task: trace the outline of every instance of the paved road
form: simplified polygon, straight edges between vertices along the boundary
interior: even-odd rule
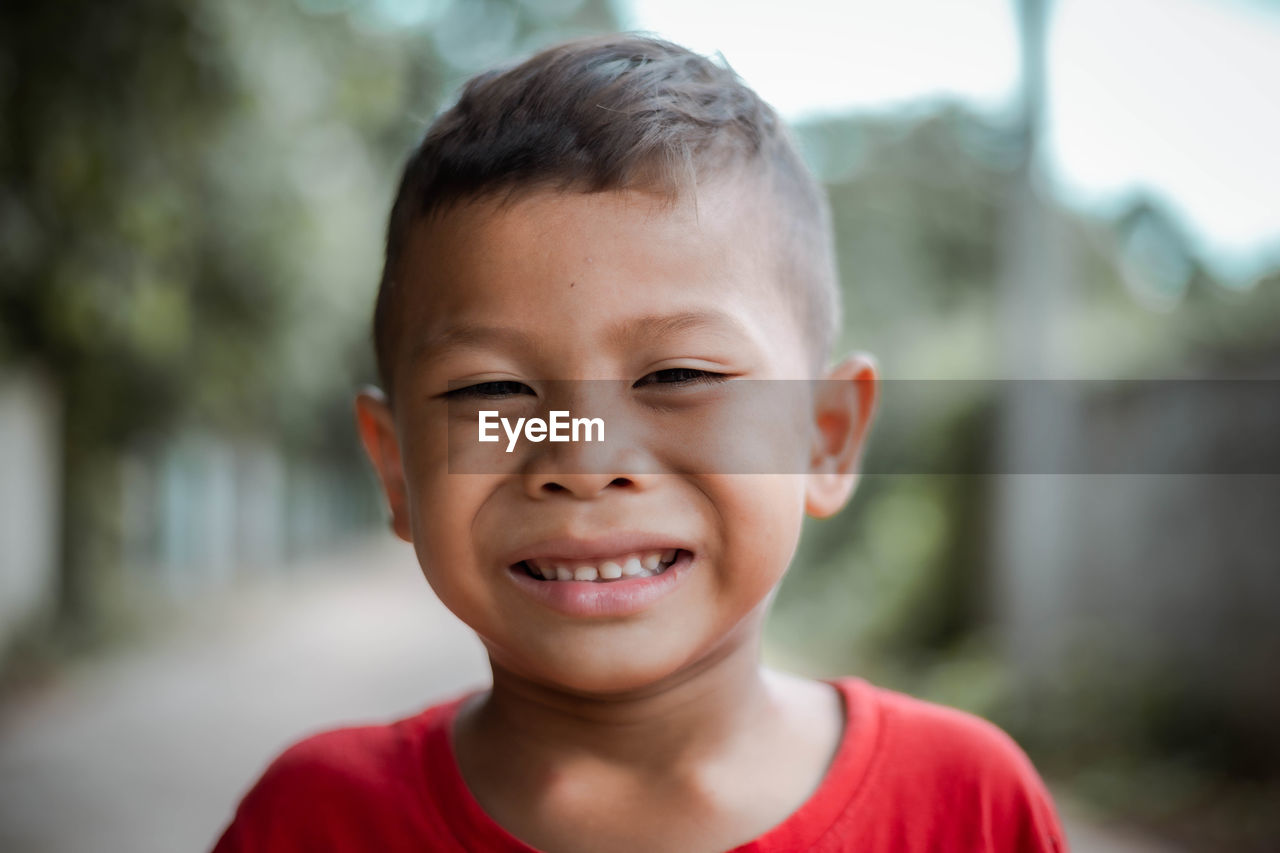
[[[228,818],[235,802],[270,757],[302,734],[346,723],[394,719],[486,680],[487,672],[480,643],[437,602],[420,575],[409,547],[393,541],[336,555],[306,573],[295,572],[190,610],[180,627],[149,648],[117,652],[108,659],[83,665],[40,694],[25,696],[0,710],[0,851],[7,853],[83,853],[101,851],[160,853],[207,850]],[[1068,828],[1074,850],[1084,853],[1166,853],[1170,851],[1073,819]]]

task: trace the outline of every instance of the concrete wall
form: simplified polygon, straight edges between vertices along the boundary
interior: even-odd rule
[[[60,400],[50,381],[36,370],[0,370],[0,655],[24,625],[48,611],[56,590],[60,530],[61,444]]]
[[[1073,688],[1126,694],[1137,703],[1153,695],[1205,709],[1206,719],[1219,720],[1280,757],[1280,732],[1273,726],[1280,712],[1280,475],[1265,471],[1280,471],[1280,393],[1270,393],[1280,382],[1260,383],[1248,409],[1195,405],[1197,394],[1154,383],[1124,394],[1100,383],[1101,393],[1083,395],[1073,419],[1075,446],[1133,469],[1123,473],[1082,473],[1009,478],[1049,484],[1054,491],[1051,501],[1025,487],[1022,496],[1048,513],[1023,505],[1016,513],[1004,508],[999,524],[1023,524],[1024,547],[1009,570],[1023,599],[997,587],[993,592],[1011,611],[1032,598],[1036,606],[1002,620],[1004,644],[1028,682],[1052,690],[1054,680]],[[1152,446],[1169,446],[1176,437],[1176,459],[1184,472],[1142,473],[1142,464],[1124,462],[1150,457]],[[1235,377],[1280,376],[1280,363],[1260,355],[1252,365],[1231,368]],[[1259,473],[1247,473],[1240,458],[1257,459]],[[1238,455],[1243,442],[1250,445],[1248,457]]]

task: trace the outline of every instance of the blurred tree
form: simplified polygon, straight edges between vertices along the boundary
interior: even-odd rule
[[[269,330],[274,310],[270,293],[255,293],[237,273],[238,255],[219,250],[208,196],[215,191],[204,165],[209,138],[234,108],[234,87],[196,8],[151,0],[109,6],[87,3],[7,4],[0,16],[5,74],[2,108],[6,130],[0,151],[3,175],[3,345],[7,358],[35,358],[52,367],[65,399],[66,488],[63,605],[70,616],[83,617],[88,606],[87,571],[104,534],[102,503],[110,500],[106,454],[137,431],[172,413],[186,394],[204,384],[190,374],[197,364],[212,383],[230,384],[243,372],[247,391],[254,378],[238,356],[249,341]]]
[[[985,379],[1001,375],[998,350],[1000,209],[1018,167],[1016,128],[1004,119],[943,102],[893,114],[825,118],[796,128],[807,158],[830,192],[845,302],[844,347],[871,351],[890,380]],[[994,384],[955,383],[957,400],[931,408],[928,423],[884,420],[873,425],[868,470],[896,476],[864,478],[853,505],[832,522],[812,525],[777,608],[781,629],[797,656],[843,669],[934,658],[968,645],[990,617],[989,477],[927,476],[929,472],[991,470]],[[1228,353],[1260,353],[1275,345],[1280,299],[1273,273],[1247,292],[1221,285],[1189,236],[1156,198],[1138,197],[1109,220],[1065,209],[1051,199],[1049,213],[1063,229],[1079,284],[1079,298],[1062,322],[1073,375],[1102,378],[1162,376],[1224,364]],[[1178,295],[1154,305],[1150,290]],[[813,632],[816,624],[837,625],[834,634]],[[814,616],[814,608],[831,607],[830,619]],[[902,536],[881,536],[876,527],[897,529]]]
[[[51,369],[65,402],[65,472],[61,612],[68,627],[91,628],[99,591],[118,559],[119,455],[144,437],[189,424],[226,434],[263,436],[297,456],[309,455],[347,466],[354,488],[368,488],[350,421],[350,395],[355,383],[373,378],[366,330],[380,263],[382,231],[400,161],[452,87],[481,66],[573,34],[612,29],[612,9],[605,0],[493,0],[455,4],[418,0],[305,0],[258,3],[247,0],[127,0],[107,5],[69,0],[53,4],[6,4],[0,12],[0,175],[0,360],[40,363]]]

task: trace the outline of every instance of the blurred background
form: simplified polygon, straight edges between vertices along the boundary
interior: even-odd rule
[[[961,382],[927,423],[879,422],[868,455],[894,436],[918,468],[869,474],[841,517],[810,525],[769,624],[769,660],[814,675],[854,674],[988,716],[1017,736],[1060,797],[1075,850],[1280,850],[1280,476],[1229,463],[1242,412],[1195,406],[1149,382],[1122,391],[1100,380],[1256,380],[1248,430],[1280,436],[1280,310],[1280,4],[1252,0],[900,0],[896,3],[633,0],[67,0],[0,9],[0,850],[197,849],[209,846],[242,792],[276,751],[309,730],[403,715],[485,679],[480,648],[433,600],[407,546],[393,541],[352,425],[352,392],[374,377],[368,331],[387,212],[402,158],[470,74],[574,35],[642,28],[724,58],[793,124],[810,164],[831,192],[846,305],[845,347],[873,351],[889,380],[1086,380],[1048,401],[1001,394],[999,381]],[[1018,470],[1033,434],[1037,458],[1096,445],[1123,459],[1174,435],[1208,473],[941,475],[934,470]]]

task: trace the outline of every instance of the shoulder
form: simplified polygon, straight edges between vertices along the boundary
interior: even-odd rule
[[[967,770],[966,774],[999,777],[1038,777],[1025,753],[1010,735],[993,723],[969,712],[921,699],[890,689],[867,684],[866,689],[876,703],[885,738],[893,743],[896,754],[902,757],[921,759],[931,765],[943,765],[952,770]]]
[[[412,805],[422,803],[423,776],[431,737],[443,730],[457,699],[391,723],[340,728],[313,734],[294,743],[273,759],[242,800],[214,853],[246,853],[259,850],[348,849],[333,844],[334,839],[349,838],[363,844],[372,842],[367,828],[377,826],[379,833],[401,833],[406,822],[413,822]]]
[[[873,783],[932,814],[969,815],[980,824],[972,828],[981,835],[1000,836],[1020,850],[1066,850],[1059,817],[1047,787],[1023,749],[999,726],[974,714],[873,685],[859,679],[845,679],[846,690],[871,707],[878,740],[872,765]]]
[[[254,788],[255,792],[299,794],[318,794],[337,786],[348,792],[355,787],[380,786],[395,775],[397,765],[403,763],[422,722],[416,718],[390,724],[346,727],[322,732],[304,738],[289,746],[270,763]]]

